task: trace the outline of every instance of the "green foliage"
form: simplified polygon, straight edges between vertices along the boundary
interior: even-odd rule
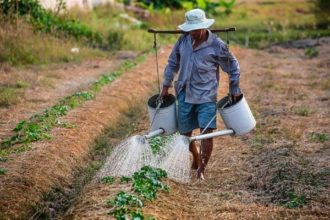
[[[103,180],[102,181],[106,183],[110,183],[111,184],[115,182],[115,179],[111,177],[105,177],[101,179]]]
[[[122,176],[120,179],[120,183],[128,183],[132,181],[132,178],[128,177],[126,177]]]
[[[304,196],[303,195],[299,196],[295,194],[292,192],[288,194],[290,195],[289,196],[290,200],[284,203],[283,206],[287,208],[293,209],[300,208],[306,203],[306,200]]]
[[[310,58],[316,57],[319,53],[319,52],[316,48],[312,47],[308,47],[310,48],[306,48],[304,51],[305,55],[309,57]]]
[[[9,15],[12,14],[16,14],[16,13],[20,15],[35,14],[43,12],[44,10],[41,5],[40,6],[39,0],[1,0],[0,3],[1,14]]]
[[[315,3],[315,15],[317,19],[318,23],[318,27],[319,26],[326,28],[329,28],[330,16],[330,1],[328,0],[316,0]]]
[[[25,88],[30,86],[29,83],[21,80],[18,80],[17,83],[17,87],[20,88]]]
[[[0,175],[5,175],[7,172],[8,171],[4,169],[0,169]]]
[[[161,10],[166,8],[175,9],[179,9],[183,8],[183,2],[185,1],[179,0],[138,0],[135,2],[139,3],[142,8],[157,10]]]
[[[312,133],[309,133],[310,140],[316,142],[323,142],[328,141],[328,138],[326,134],[322,133],[310,132]]]
[[[10,0],[4,0],[0,2],[0,6],[3,14],[9,16],[13,14],[17,14],[21,16],[29,15],[30,19],[29,20],[35,29],[43,33],[50,33],[54,36],[60,37],[64,37],[68,38],[72,37],[77,40],[81,40],[86,41],[90,44],[102,44],[102,40],[99,33],[94,31],[90,28],[86,26],[81,24],[77,21],[73,19],[69,19],[57,17],[54,13],[43,8],[38,0],[18,0],[14,1]]]
[[[116,50],[123,48],[125,41],[123,40],[123,36],[124,36],[123,32],[119,31],[109,31],[107,37],[107,43],[109,48],[108,49],[113,51]]]
[[[148,141],[153,153],[154,153],[154,154],[158,152],[167,140],[171,139],[173,136],[174,135],[170,135],[168,136],[156,136],[149,139],[149,141]]]
[[[232,11],[232,7],[233,8],[236,1],[237,0],[231,0],[228,4],[227,2],[223,0],[219,0],[219,2],[215,2],[212,0],[177,0],[173,1],[169,0],[164,1],[160,0],[137,0],[141,7],[149,10],[150,11],[159,10],[164,11],[168,11],[172,9],[181,9],[190,10],[194,8],[199,8],[205,11],[214,14],[218,13],[217,12],[216,8],[220,7],[224,7],[225,8],[225,12],[228,16]]]
[[[132,190],[135,194],[128,194],[122,191],[118,193],[114,199],[106,201],[106,203],[114,207],[107,213],[110,215],[119,219],[125,220],[130,218],[143,220],[144,219],[151,220],[155,218],[149,217],[145,217],[142,213],[140,209],[145,205],[145,200],[152,200],[157,198],[157,194],[158,188],[169,192],[168,186],[161,183],[160,180],[165,177],[167,177],[167,173],[165,171],[158,168],[154,168],[147,166],[143,166],[139,172],[134,173],[133,178]],[[126,180],[130,180],[130,178],[122,177],[121,180],[124,178]]]
[[[294,110],[294,112],[295,114],[301,116],[308,117],[311,113],[308,107],[301,107]]]
[[[163,170],[156,168],[157,169],[147,166],[140,168],[142,169],[138,172],[134,173],[133,177],[134,181],[132,188],[133,191],[138,194],[142,197],[148,200],[152,200],[157,198],[157,192],[158,188],[164,189],[165,191],[169,191],[168,185],[164,185],[160,182],[161,178],[167,177],[167,173]]]
[[[232,13],[233,9],[234,5],[235,7],[236,0],[230,0],[230,2],[228,2],[224,0],[219,0],[220,7],[221,6],[225,8],[225,13],[228,15]]]
[[[12,88],[3,88],[5,89],[0,89],[0,106],[7,107],[13,104],[16,104],[19,100],[20,96],[20,92],[19,92]]]

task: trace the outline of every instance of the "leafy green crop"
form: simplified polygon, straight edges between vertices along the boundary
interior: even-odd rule
[[[169,193],[169,187],[161,183],[160,180],[165,177],[167,177],[167,173],[165,171],[158,168],[154,168],[147,166],[143,166],[139,172],[135,172],[133,176],[133,182],[131,190],[132,190],[134,194],[128,194],[122,191],[118,193],[114,199],[106,201],[106,203],[114,207],[107,213],[110,215],[119,219],[125,220],[130,218],[133,219],[144,219],[151,220],[155,218],[149,217],[144,217],[140,209],[145,205],[144,201],[147,200],[151,201],[157,198],[157,191],[160,189],[164,190]],[[130,180],[130,178],[122,177],[121,180]]]
[[[298,196],[293,193],[289,193],[289,196],[290,200],[283,204],[284,207],[292,209],[301,208],[306,202],[306,200],[304,196]]]
[[[52,138],[45,133],[49,131],[55,126],[59,127],[66,127],[71,128],[76,127],[69,123],[60,121],[59,117],[67,115],[67,112],[79,105],[81,105],[84,101],[89,100],[95,99],[95,93],[99,91],[103,86],[112,82],[118,77],[121,76],[124,71],[128,70],[134,66],[139,62],[145,61],[145,56],[140,56],[142,57],[138,57],[137,62],[129,61],[126,61],[121,68],[117,71],[113,73],[107,74],[102,75],[94,84],[93,88],[89,91],[77,92],[60,100],[58,104],[46,109],[43,114],[37,114],[32,116],[29,121],[23,121],[19,122],[13,130],[16,134],[9,139],[2,142],[1,145],[2,148],[9,147],[13,145],[22,143],[26,146],[29,146],[32,142],[44,140],[49,140]],[[14,151],[17,153],[25,151],[27,149],[21,149]]]
[[[115,179],[111,177],[105,177],[101,179],[103,180],[101,181],[112,184],[113,183],[115,182]]]

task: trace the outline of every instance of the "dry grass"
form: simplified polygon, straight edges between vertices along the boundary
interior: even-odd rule
[[[3,20],[0,21],[0,52],[1,50],[0,59],[0,68],[8,63],[9,65],[20,66],[28,64],[44,64],[65,62],[72,61],[78,61],[82,59],[90,57],[105,56],[102,52],[87,48],[81,47],[82,45],[73,40],[67,39],[59,39],[52,36],[52,35],[35,32],[30,24],[25,19],[19,19],[11,22]],[[79,53],[71,53],[71,48],[76,47],[80,48]]]

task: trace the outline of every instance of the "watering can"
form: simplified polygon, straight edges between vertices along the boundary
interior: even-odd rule
[[[232,135],[239,136],[243,135],[249,132],[254,129],[256,125],[256,121],[253,115],[245,98],[244,94],[242,94],[242,98],[235,104],[231,104],[230,96],[227,96],[221,99],[217,104],[217,109],[227,129],[206,134],[197,135],[189,138],[190,141],[194,141],[232,134]],[[155,95],[150,98],[147,103],[149,112],[149,117],[151,122],[150,131],[145,137],[148,138],[159,135],[169,135],[173,134],[178,131],[177,122],[177,114],[176,109],[175,96],[170,94],[169,97],[165,103],[160,104],[156,101],[159,95]],[[213,118],[211,121],[215,119]]]

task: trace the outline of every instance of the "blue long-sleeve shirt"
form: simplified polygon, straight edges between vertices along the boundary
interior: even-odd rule
[[[208,102],[217,102],[217,94],[219,83],[219,65],[223,71],[228,73],[229,77],[229,92],[232,94],[240,94],[241,92],[239,86],[240,72],[240,68],[237,60],[233,54],[229,52],[224,42],[214,34],[207,30],[209,35],[207,40],[200,45],[193,51],[192,40],[190,34],[184,34],[180,36],[173,49],[169,57],[168,62],[164,72],[164,78],[163,85],[170,86],[176,75],[179,72],[177,79],[174,84],[176,95],[185,87],[186,91],[185,102],[193,104],[200,104]]]

